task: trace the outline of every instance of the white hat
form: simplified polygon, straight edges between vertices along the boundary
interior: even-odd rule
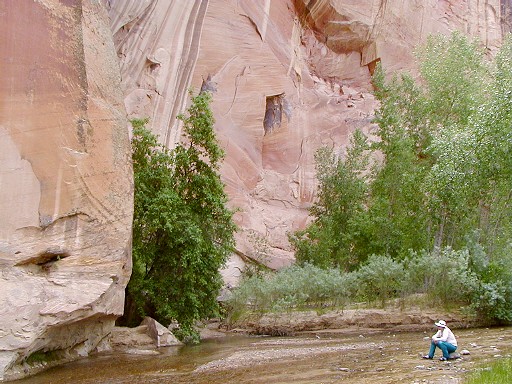
[[[444,327],[442,328],[446,327],[446,322],[444,320],[440,320],[434,324],[438,327]]]

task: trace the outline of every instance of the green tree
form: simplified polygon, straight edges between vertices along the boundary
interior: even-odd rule
[[[445,246],[460,248],[464,246],[465,238],[483,223],[483,198],[491,190],[484,185],[490,176],[484,176],[485,162],[496,162],[496,154],[490,154],[484,159],[482,149],[488,146],[482,135],[488,128],[476,129],[486,105],[490,102],[489,89],[493,76],[481,50],[475,42],[470,42],[457,32],[449,36],[431,36],[419,52],[421,78],[416,81],[404,74],[398,81],[396,75],[389,83],[381,71],[375,79],[377,87],[376,96],[382,102],[376,120],[379,125],[380,140],[374,147],[384,154],[384,159],[376,173],[372,188],[374,197],[380,198],[383,203],[370,202],[373,219],[385,222],[383,209],[375,209],[382,205],[391,213],[385,227],[395,229],[394,236],[384,236],[395,244],[395,250],[388,246],[382,250],[392,255],[407,253],[407,249],[440,249]],[[373,231],[377,235],[383,231]]]
[[[297,260],[325,267],[335,265],[352,269],[372,254],[389,256],[401,261],[409,254],[409,250],[435,252],[447,247],[459,250],[467,246],[467,237],[479,234],[479,242],[489,257],[505,257],[510,250],[510,236],[512,231],[512,51],[510,39],[503,45],[493,65],[483,54],[477,43],[469,41],[458,32],[448,36],[432,36],[418,52],[420,74],[415,78],[406,74],[387,76],[379,65],[373,79],[376,98],[381,102],[374,121],[378,124],[377,137],[369,147],[373,159],[378,159],[371,168],[354,168],[349,157],[336,159],[323,148],[317,157],[319,187],[318,200],[311,211],[314,220],[310,226],[290,237],[296,249]],[[354,142],[350,151],[359,152]]]
[[[235,225],[232,220],[232,211],[226,207],[227,199],[219,173],[219,166],[224,154],[217,141],[213,130],[214,119],[209,105],[211,98],[210,93],[201,93],[193,98],[187,114],[179,116],[183,123],[184,142],[170,150],[159,144],[156,137],[145,128],[146,121],[133,121],[133,158],[135,181],[135,201],[133,233],[133,273],[127,289],[127,323],[136,325],[142,316],[149,315],[166,325],[173,321],[179,322],[179,333],[182,338],[188,336],[197,337],[193,327],[197,320],[218,314],[217,296],[222,285],[222,278],[219,271],[226,261],[234,246]]]
[[[402,258],[408,249],[424,248],[428,246],[428,233],[424,210],[424,197],[421,190],[422,181],[431,164],[432,159],[427,151],[430,140],[428,123],[424,119],[427,108],[427,101],[423,91],[410,76],[394,77],[387,83],[382,69],[379,65],[374,80],[377,89],[376,95],[379,100],[384,101],[376,113],[375,121],[379,126],[377,133],[379,139],[371,145],[375,155],[379,154],[382,160],[373,167],[370,182],[370,198],[366,203],[369,208],[369,220],[367,224],[369,234],[368,253],[383,254]]]
[[[421,79],[416,81],[404,73],[399,81],[395,75],[388,83],[382,71],[374,78],[377,88],[376,95],[382,104],[376,114],[376,121],[379,125],[380,140],[374,147],[384,154],[384,160],[376,173],[373,189],[378,188],[374,196],[379,196],[390,209],[392,222],[387,228],[396,228],[395,236],[386,236],[395,240],[395,251],[405,254],[408,248],[440,248],[446,245],[461,246],[460,241],[473,225],[473,217],[467,209],[474,207],[477,189],[472,181],[475,170],[476,141],[470,126],[485,98],[485,80],[489,78],[489,73],[477,44],[470,42],[458,32],[448,36],[431,36],[423,47],[418,51]],[[375,218],[382,217],[383,211],[374,210]]]
[[[364,234],[357,231],[358,223],[365,222],[366,212],[364,205],[367,192],[367,184],[364,179],[369,160],[367,151],[368,147],[366,138],[361,132],[356,131],[353,136],[345,159],[339,159],[331,149],[321,148],[315,155],[319,185],[318,200],[310,210],[315,221],[304,230],[293,234],[288,237],[296,250],[296,259],[299,264],[310,263],[324,268],[335,267],[350,270],[360,262],[358,251],[361,243],[365,243]]]
[[[480,164],[475,160],[478,152],[478,139],[472,127],[481,110],[481,106],[487,99],[487,85],[491,79],[491,73],[477,42],[470,42],[458,32],[448,36],[431,36],[419,56],[422,61],[420,67],[428,102],[428,115],[423,119],[431,121],[431,143],[428,149],[434,160],[431,168],[426,176],[423,188],[427,200],[427,208],[429,212],[429,225],[434,231],[434,247],[450,246],[461,247],[461,242],[467,234],[473,231],[475,224],[474,220],[480,192],[475,177]]]
[[[512,233],[512,217],[511,213],[512,203],[512,73],[512,39],[510,35],[505,41],[496,58],[493,69],[493,80],[487,87],[488,98],[479,106],[479,112],[473,124],[473,130],[476,141],[475,161],[478,165],[475,172],[475,178],[480,194],[478,195],[479,209],[477,218],[482,240],[492,255],[495,250],[504,249],[510,242],[510,233]]]

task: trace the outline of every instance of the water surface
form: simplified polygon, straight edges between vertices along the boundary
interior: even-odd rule
[[[502,328],[454,330],[459,342],[459,351],[467,349],[471,354],[460,359],[448,362],[421,359],[420,355],[428,352],[430,333],[416,332],[404,333],[360,331],[356,334],[347,334],[331,331],[312,333],[294,337],[263,337],[229,336],[220,339],[204,341],[200,345],[166,348],[158,356],[147,356],[123,354],[111,354],[94,356],[48,370],[35,376],[13,382],[17,384],[63,384],[67,383],[86,384],[99,383],[122,384],[163,383],[213,384],[228,383],[246,384],[251,383],[281,384],[358,383],[461,383],[465,374],[491,361],[509,356],[512,351],[512,327]]]

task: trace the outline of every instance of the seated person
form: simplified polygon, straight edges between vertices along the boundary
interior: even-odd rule
[[[432,336],[431,344],[429,354],[422,357],[428,359],[433,359],[435,352],[436,347],[442,350],[443,356],[438,360],[445,361],[450,358],[450,353],[456,352],[457,346],[457,341],[453,333],[447,326],[445,320],[440,320],[434,324],[438,329],[437,333]]]

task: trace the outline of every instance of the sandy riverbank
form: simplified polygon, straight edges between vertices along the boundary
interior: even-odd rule
[[[455,329],[475,327],[483,325],[458,313],[451,313],[421,310],[417,309],[403,310],[394,308],[386,309],[351,309],[319,312],[315,311],[298,311],[249,317],[231,326],[216,324],[219,328],[232,333],[242,333],[277,336],[294,335],[310,332],[321,333],[357,333],[363,331],[379,331],[392,330],[396,332],[405,331],[424,331],[431,330],[435,321],[442,319],[448,322],[450,327]]]

